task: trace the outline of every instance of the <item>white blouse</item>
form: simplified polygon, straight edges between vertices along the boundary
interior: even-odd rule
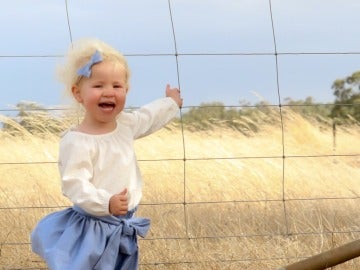
[[[168,97],[156,100],[151,103],[131,112],[121,112],[117,119],[117,126],[115,130],[109,133],[98,135],[92,135],[72,130],[67,131],[60,140],[59,163],[59,168],[61,176],[63,194],[67,197],[75,204],[90,214],[100,216],[109,215],[109,201],[112,195],[119,193],[127,187],[128,193],[128,209],[130,210],[136,207],[139,203],[142,196],[142,179],[138,166],[134,149],[134,140],[150,134],[158,130],[167,124],[177,115],[179,108],[176,102],[172,98]]]

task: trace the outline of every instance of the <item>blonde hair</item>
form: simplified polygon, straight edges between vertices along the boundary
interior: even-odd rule
[[[77,74],[77,70],[86,64],[90,59],[96,50],[99,51],[102,57],[103,61],[111,61],[117,66],[119,65],[125,69],[126,78],[125,79],[127,88],[129,88],[130,70],[128,66],[127,62],[125,58],[120,52],[104,42],[100,40],[96,39],[82,39],[72,44],[67,53],[64,64],[58,67],[57,74],[58,72],[58,79],[64,84],[65,88],[65,92],[67,95],[72,96],[72,86],[76,85],[79,81],[81,77]]]

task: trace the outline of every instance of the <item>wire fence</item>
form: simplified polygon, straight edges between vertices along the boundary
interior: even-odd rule
[[[291,223],[294,209],[289,212],[292,203],[306,202],[311,204],[313,202],[326,204],[332,202],[342,204],[347,201],[356,203],[360,201],[360,196],[356,192],[351,196],[331,196],[309,197],[305,198],[288,195],[286,191],[287,179],[288,161],[304,159],[314,160],[332,158],[360,158],[360,153],[344,154],[307,154],[302,155],[286,153],[285,148],[284,108],[292,106],[332,106],[333,104],[299,105],[282,104],[279,77],[278,56],[283,55],[319,55],[323,54],[344,55],[353,55],[360,54],[360,52],[308,53],[297,52],[277,53],[277,43],[274,26],[271,0],[269,0],[269,11],[271,19],[274,48],[274,53],[204,53],[200,54],[194,53],[178,53],[178,48],[172,10],[171,0],[168,0],[168,8],[172,32],[174,48],[174,54],[128,54],[127,57],[146,56],[152,57],[163,56],[170,56],[175,58],[178,85],[181,89],[181,75],[179,61],[179,56],[199,56],[210,55],[219,56],[224,55],[228,56],[245,55],[274,56],[275,60],[278,104],[263,105],[277,110],[281,133],[281,150],[279,154],[254,156],[254,155],[223,157],[219,156],[203,157],[192,157],[187,155],[188,151],[184,132],[183,111],[193,107],[183,107],[180,116],[180,128],[183,157],[174,158],[140,159],[139,163],[154,162],[178,162],[182,163],[183,172],[181,200],[166,202],[145,202],[140,205],[147,207],[171,207],[182,211],[182,224],[183,232],[173,236],[165,234],[159,235],[140,240],[143,245],[151,245],[155,241],[198,242],[210,240],[232,243],[235,238],[241,243],[241,239],[250,239],[261,238],[264,242],[271,241],[280,241],[304,237],[317,237],[321,239],[328,239],[331,247],[336,247],[339,241],[337,237],[343,234],[353,239],[360,235],[360,227],[355,218],[353,225],[344,229],[321,226],[315,229],[300,231],[294,229]],[[281,192],[278,198],[259,198],[208,200],[190,200],[187,175],[189,168],[189,162],[216,161],[225,161],[257,160],[277,160],[281,165]],[[282,216],[283,223],[277,232],[264,230],[257,232],[243,232],[235,230],[231,233],[225,234],[218,230],[199,232],[194,231],[192,222],[202,223],[195,219],[191,211],[195,207],[214,207],[218,205],[235,208],[248,207],[252,204],[260,204],[266,207],[276,206],[281,209],[281,214],[274,213],[275,217]],[[215,269],[232,269],[230,265],[242,264],[257,262],[264,265],[271,263],[280,266],[287,262],[295,261],[309,257],[309,253],[276,255],[260,257],[250,255],[246,257],[230,256],[221,256],[214,258],[191,259],[183,254],[168,259],[163,258],[153,261],[144,259],[141,263],[141,267],[152,269],[164,267],[178,269],[193,269],[211,263]],[[12,212],[19,213],[40,209],[49,212],[55,209],[69,207],[65,205],[49,205],[47,206],[22,206],[0,207],[4,214]],[[15,242],[6,241],[6,236],[2,235],[0,246],[0,256],[7,247],[15,251],[19,247],[29,249],[30,242],[23,239]],[[47,160],[41,161],[9,161],[1,162],[0,166],[13,166],[17,165],[32,166],[48,165],[56,167],[56,162]],[[65,0],[69,37],[72,43],[72,26],[68,8],[68,1]],[[3,269],[47,269],[42,266],[21,267],[14,264]],[[15,58],[32,57],[60,57],[57,55],[28,56],[22,55],[2,56],[3,57]],[[246,107],[258,108],[258,106],[230,106],[238,109]],[[233,215],[241,214],[234,210],[229,212]],[[15,112],[19,110],[0,110],[0,112],[11,111]],[[64,110],[60,109],[46,108],[46,110]],[[341,104],[345,106],[355,106],[352,104]],[[222,219],[218,222],[227,222]],[[219,224],[209,224],[214,226]]]

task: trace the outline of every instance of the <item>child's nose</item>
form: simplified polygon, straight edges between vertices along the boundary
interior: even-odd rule
[[[103,96],[107,97],[111,97],[114,96],[114,89],[111,87],[106,87],[103,92]]]

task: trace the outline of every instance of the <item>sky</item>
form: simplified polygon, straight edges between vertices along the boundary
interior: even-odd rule
[[[49,108],[62,106],[70,102],[64,98],[63,86],[56,80],[56,67],[62,62],[62,58],[73,41],[86,37],[99,38],[122,52],[127,58],[132,72],[131,87],[126,106],[137,107],[164,95],[166,84],[180,86],[185,106],[197,106],[203,103],[220,102],[228,106],[240,105],[245,101],[253,104],[262,101],[277,104],[287,98],[298,100],[311,96],[319,103],[328,103],[334,100],[331,85],[337,79],[341,79],[360,69],[360,0],[316,0],[312,1],[292,0],[144,0],[78,0],[74,1],[24,0],[3,1],[0,11],[0,71],[1,75],[0,110],[5,111],[11,109],[20,101],[32,101]]]

